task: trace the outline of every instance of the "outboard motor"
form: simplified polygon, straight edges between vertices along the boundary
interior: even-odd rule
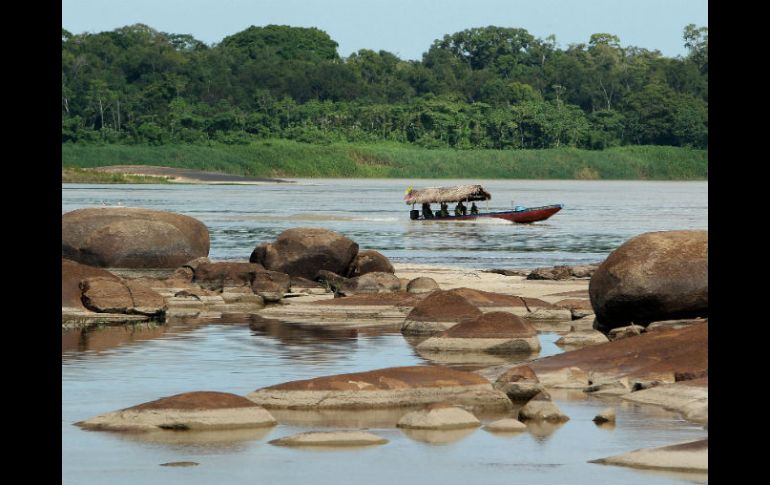
[[[410,212],[410,219],[413,220],[418,220],[419,218],[419,214],[420,214],[419,210],[413,209]]]

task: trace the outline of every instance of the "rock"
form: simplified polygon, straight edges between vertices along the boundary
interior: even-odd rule
[[[607,338],[611,341],[617,340],[630,337],[637,336],[644,332],[645,328],[638,325],[633,324],[628,326],[614,328],[607,333]]]
[[[468,288],[456,288],[448,291],[449,292],[463,297],[470,303],[485,312],[498,311],[504,311],[529,318],[533,311],[544,309],[557,309],[555,306],[542,300],[534,298],[528,298],[479,290]]]
[[[124,281],[110,277],[91,277],[81,281],[82,302],[84,307],[91,311],[102,313],[138,314],[150,316],[159,316],[165,313],[166,307],[163,297],[158,293],[145,284],[129,280]]]
[[[505,276],[523,276],[525,277],[529,275],[532,270],[524,269],[490,269],[488,270],[483,270],[483,272],[490,273],[499,274]]]
[[[118,277],[106,270],[78,263],[77,262],[62,258],[62,307],[84,310],[86,309],[81,299],[82,291],[80,285],[81,281],[87,278],[99,277],[119,281]]]
[[[161,429],[174,430],[209,430],[262,427],[275,425],[276,421],[266,410],[243,397],[228,393],[203,391],[179,394],[95,417],[75,424],[83,428],[89,429],[119,431],[148,431]]]
[[[591,385],[613,382],[625,377],[633,381],[648,380],[661,380],[673,382],[675,378],[675,373],[690,373],[697,375],[708,370],[708,324],[706,322],[679,329],[660,329],[627,339],[617,340],[540,359],[529,364],[536,373],[541,382],[548,387],[553,383],[563,381],[570,367],[578,367],[591,375]]]
[[[374,272],[395,273],[395,270],[389,259],[377,251],[371,250],[361,250],[355,258],[353,265],[352,277],[359,276]]]
[[[570,311],[572,320],[578,320],[594,314],[591,304],[589,299],[577,298],[570,298],[568,299],[564,299],[555,303],[554,305],[560,308],[566,309]]]
[[[637,403],[656,405],[674,411],[681,412],[687,420],[702,424],[708,424],[708,377],[695,380],[658,385],[647,389],[639,390],[621,395],[621,399]]]
[[[595,463],[626,466],[636,468],[682,472],[700,472],[704,473],[708,471],[708,437],[706,439],[655,448],[639,449],[631,452],[591,461],[589,463]]]
[[[435,366],[414,366],[382,369],[367,372],[344,374],[290,382],[260,389],[246,395],[254,402],[269,408],[322,409],[355,409],[400,407],[443,402],[466,406],[499,409],[510,409],[511,403],[504,393],[493,389],[489,381],[473,373]]]
[[[410,280],[406,286],[406,290],[407,292],[416,294],[427,293],[440,289],[439,286],[434,279],[427,277],[417,277],[416,279]]]
[[[307,278],[314,278],[321,269],[333,272],[339,275],[349,275],[355,258],[358,252],[358,244],[338,233],[326,229],[314,228],[294,228],[283,231],[273,243],[257,246],[251,256],[250,262],[262,264],[266,269],[286,273],[292,276],[299,276]]]
[[[209,255],[209,232],[205,225],[192,217],[168,212],[136,208],[83,208],[62,215],[62,257],[82,263],[99,267],[134,268],[175,268],[192,259]]]
[[[429,406],[425,409],[411,412],[406,414],[398,421],[397,426],[401,428],[422,429],[447,430],[454,429],[471,428],[480,426],[480,421],[471,413],[461,408],[452,406],[444,403],[440,403]]]
[[[571,272],[569,266],[556,266],[552,268],[537,268],[529,273],[526,278],[528,280],[565,280],[571,278]]]
[[[616,413],[614,408],[606,408],[600,412],[594,417],[593,421],[598,424],[607,423],[614,423],[616,420]]]
[[[613,328],[625,326],[632,322],[644,326],[653,321],[702,317],[708,316],[708,231],[667,231],[646,233],[631,239],[612,252],[605,262],[601,264],[591,279],[589,286],[591,302],[596,314],[598,330],[606,332]]]
[[[290,286],[290,278],[288,274],[266,270],[256,272],[251,286],[253,293],[261,297],[267,302],[276,302],[281,300],[286,292],[288,293]]]
[[[490,423],[483,428],[486,430],[492,432],[521,432],[527,430],[527,425],[516,419],[512,418],[506,418],[504,419],[498,420]]]
[[[408,284],[412,281],[407,278],[399,278],[399,280],[401,284],[401,291],[407,292]]]
[[[212,261],[207,257],[199,257],[192,260],[188,261],[181,266],[183,268],[190,268],[193,272],[197,270],[198,266],[202,264],[208,264]]]
[[[548,388],[583,388],[589,385],[589,381],[587,373],[579,367],[574,366],[558,369],[560,370],[545,373],[538,371],[533,362],[531,365],[535,370],[541,383]],[[586,349],[596,348],[593,346]],[[578,352],[576,350],[571,352]]]
[[[453,326],[439,335],[428,339],[416,346],[416,350],[441,351],[463,351],[467,352],[480,351],[489,353],[502,354],[521,352],[536,352],[540,350],[540,346],[536,331],[531,324],[519,317],[510,313],[502,312],[489,312],[474,319],[466,320]]]
[[[481,311],[461,296],[447,291],[437,290],[427,296],[413,308],[407,316],[401,329],[404,335],[438,334],[462,321],[477,318],[483,315]]]
[[[338,294],[345,296],[359,294],[388,293],[400,291],[400,281],[394,274],[385,272],[371,272],[360,276],[348,279],[339,287]]]
[[[561,346],[582,347],[609,342],[607,335],[595,330],[590,329],[588,330],[572,331],[563,336],[554,343]]]
[[[695,319],[680,319],[674,320],[656,321],[649,324],[645,329],[647,332],[658,329],[663,328],[677,329],[686,327],[692,325],[700,324],[705,322],[708,320],[700,318]]]
[[[164,314],[166,307],[165,299],[156,291],[146,284],[138,281],[129,280],[125,280],[124,283],[130,293],[132,301],[132,308],[130,313],[152,316]]]
[[[306,432],[270,441],[269,443],[278,446],[316,446],[333,447],[360,446],[379,445],[388,443],[388,440],[371,433],[362,431],[334,431],[332,432]]]
[[[526,402],[542,392],[544,392],[544,386],[540,384],[538,378],[529,366],[523,365],[510,369],[498,377],[494,385],[495,388],[505,392],[510,399],[515,402]]]
[[[573,315],[570,310],[555,308],[540,308],[527,314],[526,317],[529,320],[544,320],[548,321],[553,320],[566,320],[570,321],[573,319]]]
[[[177,268],[174,272],[171,278],[181,280],[187,282],[192,282],[194,276],[194,272],[191,268],[183,266],[184,267]]]
[[[320,270],[315,276],[314,280],[327,286],[331,291],[336,292],[341,288],[348,279],[333,272],[325,270]]]
[[[194,275],[193,282],[204,288],[211,290],[220,291],[227,287],[250,286],[255,277],[258,272],[264,271],[264,268],[259,264],[236,262],[223,262],[209,263],[201,262],[194,271]]]
[[[554,422],[563,422],[569,420],[569,417],[563,414],[556,404],[552,402],[548,396],[540,393],[527,402],[519,411],[519,420],[549,421]]]
[[[290,278],[290,291],[295,293],[318,294],[325,294],[329,292],[329,289],[324,285],[306,278],[298,277]]]

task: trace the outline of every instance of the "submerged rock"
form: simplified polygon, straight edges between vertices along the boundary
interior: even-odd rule
[[[616,420],[616,412],[614,408],[606,408],[597,414],[593,419],[594,422],[598,424],[607,423],[614,423]]]
[[[544,393],[540,393],[527,402],[519,411],[519,420],[549,421],[554,422],[561,422],[568,421],[569,417],[564,414],[555,403],[553,403],[548,395]]]
[[[452,406],[444,403],[439,403],[429,406],[422,410],[414,411],[406,414],[398,421],[397,426],[401,428],[445,430],[467,428],[480,426],[480,421],[471,413],[461,408]]]
[[[374,434],[363,431],[341,431],[323,432],[318,431],[314,432],[306,432],[273,440],[268,443],[279,446],[316,446],[333,447],[360,446],[379,445],[388,443],[388,440]]]
[[[62,214],[62,257],[93,266],[120,268],[175,268],[195,258],[209,255],[209,232],[205,225],[191,217],[175,213],[139,208],[85,208]]]
[[[516,419],[512,418],[506,418],[504,419],[498,420],[490,423],[483,428],[486,430],[492,432],[521,432],[527,430],[527,425]]]
[[[531,324],[519,317],[510,313],[502,312],[490,312],[473,319],[467,320],[452,327],[435,337],[429,338],[417,346],[417,350],[482,352],[503,354],[521,352],[535,352],[540,350],[540,346],[536,331]]]
[[[382,369],[367,372],[344,374],[290,382],[260,389],[246,395],[251,401],[269,408],[335,408],[339,409],[400,407],[443,402],[474,407],[507,409],[511,408],[511,403],[504,393],[493,389],[490,382],[477,374],[436,366],[414,366]]]
[[[708,472],[708,438],[700,440],[653,448],[640,449],[627,453],[590,461],[592,463],[616,465],[655,470],[677,471],[684,472]]]
[[[83,428],[89,429],[119,431],[149,431],[161,429],[172,430],[205,430],[228,429],[273,426],[277,421],[263,408],[243,397],[228,393],[203,391],[179,394],[95,417],[75,424]]]

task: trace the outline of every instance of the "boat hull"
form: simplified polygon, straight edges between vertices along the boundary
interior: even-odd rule
[[[483,213],[472,215],[437,217],[426,219],[421,217],[416,220],[425,221],[446,221],[473,220],[481,218],[498,218],[517,223],[530,223],[545,220],[561,210],[563,206],[560,204],[530,208],[519,210],[499,212]]]

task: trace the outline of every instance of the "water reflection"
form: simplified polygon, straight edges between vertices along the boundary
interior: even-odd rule
[[[478,428],[470,428],[451,430],[434,430],[414,429],[400,428],[405,436],[415,441],[426,443],[433,445],[446,445],[458,442],[468,437],[477,431]]]
[[[249,447],[252,442],[262,440],[273,432],[274,427],[264,427],[260,428],[201,431],[185,431],[163,430],[135,433],[121,433],[117,435],[123,440],[159,445],[187,453],[221,453],[225,454],[243,451]]]

